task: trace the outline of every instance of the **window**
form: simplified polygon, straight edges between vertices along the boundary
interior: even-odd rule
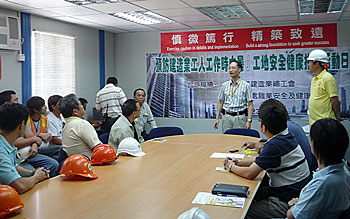
[[[76,93],[76,80],[75,57],[75,37],[54,34],[36,31],[32,31],[32,95],[42,97],[46,102],[51,95],[55,95],[57,94],[63,96],[72,93]]]

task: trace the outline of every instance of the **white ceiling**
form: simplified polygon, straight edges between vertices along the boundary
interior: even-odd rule
[[[282,24],[297,24],[315,22],[333,22],[341,20],[350,19],[350,0],[346,5],[343,13],[333,14],[319,14],[302,16],[298,15],[298,0],[127,0],[121,3],[93,4],[83,6],[79,6],[60,0],[0,0],[0,7],[13,10],[41,16],[81,25],[116,33],[144,31],[167,31],[196,29],[215,28],[233,28],[247,26]],[[239,2],[252,16],[252,18],[237,19],[231,20],[215,20],[196,9],[198,7],[215,6],[219,5],[238,4]],[[144,11],[148,10],[166,17],[176,22],[175,23],[148,25],[142,25],[111,16],[110,14],[119,12],[140,11]]]

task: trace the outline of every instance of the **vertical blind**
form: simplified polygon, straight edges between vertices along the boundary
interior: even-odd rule
[[[76,79],[75,56],[75,37],[54,34],[36,31],[32,31],[32,95],[42,97],[46,102],[51,95],[59,95],[63,96],[72,93],[76,93]]]

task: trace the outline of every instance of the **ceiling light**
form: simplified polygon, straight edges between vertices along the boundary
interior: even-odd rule
[[[332,0],[329,5],[329,7],[327,13],[338,13],[342,12],[346,4],[347,0]]]
[[[109,3],[124,2],[124,0],[65,0],[65,1],[76,4],[77,5],[81,5],[94,4]]]
[[[134,11],[132,12],[116,13],[112,15],[114,16],[128,20],[136,23],[143,24],[149,24],[168,23],[172,23],[173,21],[169,19],[154,13],[149,11]]]
[[[313,14],[314,12],[314,0],[299,0],[299,14],[302,15],[306,15]]]
[[[205,14],[217,20],[228,20],[240,18],[250,18],[251,16],[241,5],[238,4],[234,5],[215,6],[209,7],[204,7],[196,8]]]

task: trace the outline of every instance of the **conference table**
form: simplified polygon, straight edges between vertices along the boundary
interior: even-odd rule
[[[261,182],[264,173],[261,173],[255,180],[248,180],[228,172],[216,172],[216,167],[222,167],[222,159],[213,159],[209,156],[214,152],[222,152],[227,153],[229,149],[241,149],[241,145],[246,141],[257,141],[257,138],[233,135],[215,134],[202,134],[198,135],[186,135],[163,137],[166,141],[148,141],[141,144],[142,150],[147,154],[142,157],[121,156],[112,164],[92,167],[93,171],[99,178],[94,180],[69,180],[63,176],[57,176],[38,184],[32,189],[20,196],[24,206],[21,213],[13,218],[29,218],[33,219],[50,218],[161,218],[176,218],[182,213],[194,207],[199,207],[213,218],[244,218],[246,213]],[[223,183],[249,186],[250,191],[243,208],[236,208],[208,205],[191,204],[198,192],[210,192],[216,182]]]

